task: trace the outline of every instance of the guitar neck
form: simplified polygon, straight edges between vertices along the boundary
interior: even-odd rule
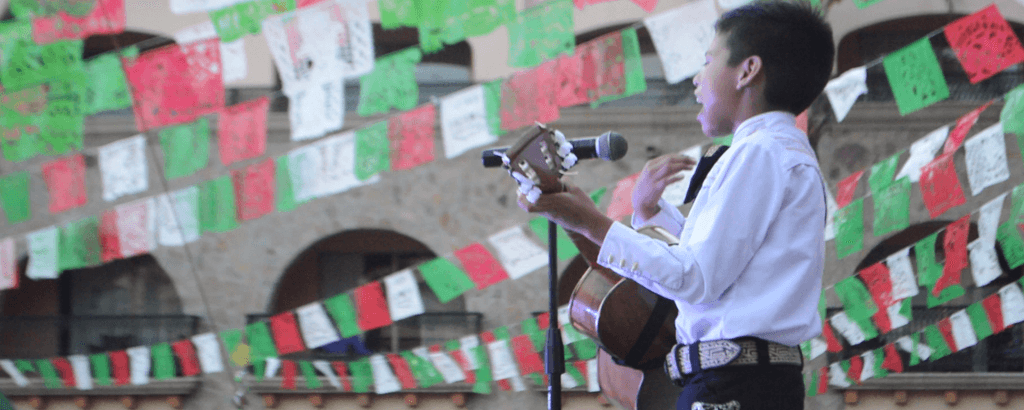
[[[600,250],[600,246],[595,243],[583,235],[567,229],[566,232],[573,243],[578,249],[581,255],[590,267],[598,267],[597,261]]]

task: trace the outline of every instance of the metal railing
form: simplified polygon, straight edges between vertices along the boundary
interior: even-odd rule
[[[40,358],[104,352],[125,349],[129,347],[175,341],[189,337],[197,333],[200,317],[187,315],[140,315],[136,316],[108,315],[91,316],[26,316],[0,317],[0,358]]]

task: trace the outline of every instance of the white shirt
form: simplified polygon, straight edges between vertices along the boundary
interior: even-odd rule
[[[825,189],[815,154],[804,133],[795,127],[795,116],[784,112],[768,112],[743,121],[734,134],[732,145],[711,169],[703,183],[687,218],[664,200],[660,201],[661,211],[646,222],[634,215],[632,226],[658,225],[680,237],[679,245],[672,246],[638,233],[616,221],[605,237],[598,258],[600,264],[675,302],[679,311],[675,322],[677,342],[684,344],[749,336],[793,346],[820,334],[822,326],[818,311],[824,262]]]

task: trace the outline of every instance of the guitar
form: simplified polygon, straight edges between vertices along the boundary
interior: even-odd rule
[[[569,315],[572,326],[595,341],[600,346],[598,362],[599,381],[603,394],[613,402],[625,409],[672,408],[679,391],[662,369],[661,364],[675,342],[674,320],[678,312],[674,303],[621,276],[597,264],[598,246],[581,235],[567,230],[570,237],[590,267],[577,283],[569,303]],[[526,131],[517,142],[502,154],[503,165],[519,184],[519,189],[531,202],[542,193],[561,192],[563,188],[560,178],[577,160],[571,153],[571,146],[561,133],[538,123]],[[677,241],[671,234],[658,227],[648,227],[637,231],[674,245]]]

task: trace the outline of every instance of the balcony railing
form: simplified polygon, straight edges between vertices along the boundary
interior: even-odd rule
[[[142,345],[152,345],[163,342],[169,342],[187,338],[197,333],[200,317],[187,315],[144,315],[136,316],[105,315],[101,316],[34,316],[0,317],[0,358],[41,358],[79,354],[87,354],[119,350]]]

